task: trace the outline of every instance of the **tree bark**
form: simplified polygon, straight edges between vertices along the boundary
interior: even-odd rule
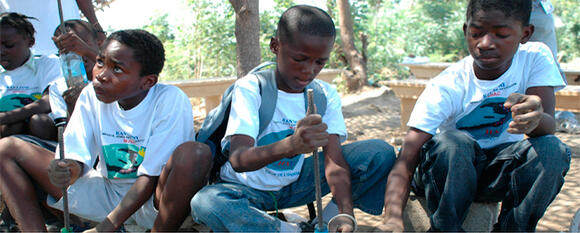
[[[254,67],[260,64],[261,59],[259,37],[260,33],[259,10],[259,0],[229,0],[233,7],[236,15],[235,28],[237,64],[237,77],[239,78],[245,75]]]
[[[366,60],[364,56],[357,49],[354,44],[353,22],[350,10],[350,5],[348,0],[336,0],[337,4],[339,16],[339,22],[341,41],[345,56],[351,70],[345,72],[343,78],[346,79],[346,85],[349,92],[355,92],[368,83]]]

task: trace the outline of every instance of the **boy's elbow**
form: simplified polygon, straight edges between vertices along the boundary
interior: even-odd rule
[[[229,161],[231,165],[233,170],[236,172],[240,173],[241,172],[245,172],[250,171],[249,167],[244,165],[240,160],[235,158],[235,156],[231,156],[229,160]]]

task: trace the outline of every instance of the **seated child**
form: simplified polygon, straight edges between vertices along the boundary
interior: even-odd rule
[[[50,99],[49,100],[51,111],[48,115],[54,120],[58,118],[62,118],[67,119],[70,115],[80,92],[84,86],[76,86],[67,88],[64,78],[59,78],[49,86]],[[55,141],[41,139],[31,135],[13,135],[16,139],[7,137],[0,139],[0,154],[10,153],[16,157],[29,151],[31,147],[37,147],[39,146],[52,152],[56,149],[57,142]],[[91,25],[84,21],[78,20],[69,20],[64,23],[68,35],[75,40],[80,40],[73,44],[80,44],[84,46],[74,46],[75,52],[80,48],[84,50],[91,50],[98,51],[97,40],[97,34]],[[93,58],[83,56],[88,77],[92,80],[92,70],[96,56]],[[7,215],[1,215],[8,222],[13,222],[8,213]],[[61,30],[56,30],[55,35],[60,39]]]
[[[298,5],[290,8],[284,12],[278,24],[277,35],[271,39],[270,48],[276,56],[277,68],[271,71],[275,78],[278,90],[276,107],[271,122],[259,136],[258,110],[261,102],[258,80],[254,73],[237,80],[232,95],[231,110],[225,135],[222,141],[223,148],[229,148],[229,160],[221,168],[220,181],[199,191],[191,201],[193,219],[207,225],[214,231],[250,231],[259,232],[300,231],[306,224],[299,225],[282,221],[265,213],[267,211],[303,205],[315,201],[314,179],[313,175],[314,169],[320,169],[323,196],[331,191],[334,199],[325,209],[324,220],[341,213],[353,217],[353,208],[357,207],[366,212],[377,215],[382,212],[383,200],[386,178],[395,159],[394,149],[384,141],[376,140],[363,141],[341,146],[346,137],[346,128],[342,114],[340,98],[335,88],[315,78],[327,62],[335,40],[335,25],[327,13],[315,7]],[[327,108],[322,118],[319,114],[306,115],[304,90],[310,82],[318,82],[327,98]],[[320,155],[320,167],[313,167],[313,156],[305,157],[318,147],[322,147],[324,151]],[[353,231],[354,226],[346,223],[340,229]]]
[[[403,210],[409,194],[410,185],[418,196],[424,192],[430,214],[431,231],[462,231],[462,223],[472,202],[502,202],[500,215],[493,231],[534,231],[537,223],[562,186],[570,164],[570,149],[553,135],[555,130],[554,110],[555,106],[555,91],[562,88],[564,84],[549,48],[540,42],[527,42],[535,28],[529,24],[531,0],[470,0],[463,29],[470,55],[448,68],[432,80],[417,101],[408,123],[410,128],[406,136],[398,159],[389,176],[385,198],[385,219],[379,230],[403,231]]]
[[[22,231],[39,231],[46,230],[35,200],[34,183],[50,195],[47,201],[50,206],[62,209],[62,188],[68,186],[69,209],[71,214],[100,223],[95,228],[99,231],[114,231],[120,228],[125,221],[131,218],[139,225],[157,231],[176,231],[190,211],[187,204],[195,192],[206,183],[206,176],[211,164],[211,152],[206,145],[192,141],[194,137],[192,109],[188,98],[176,87],[157,83],[158,75],[162,69],[164,61],[164,50],[160,41],[154,35],[142,30],[117,31],[105,40],[93,71],[93,82],[82,90],[64,136],[66,160],[58,160],[60,155],[36,147],[17,158],[6,153],[0,153],[0,191],[6,200],[8,207]],[[96,170],[91,168],[98,157],[99,162]]]
[[[47,87],[56,79],[61,77],[60,66],[58,58],[53,56],[33,56],[30,50],[35,41],[34,35],[35,31],[32,25],[28,20],[32,18],[16,13],[6,12],[0,14],[0,21],[1,29],[0,38],[2,46],[0,60],[1,67],[0,72],[0,137],[18,134],[29,134],[45,139],[56,140],[56,130],[48,114],[50,110]]]

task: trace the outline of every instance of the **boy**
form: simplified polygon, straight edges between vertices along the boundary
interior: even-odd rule
[[[87,54],[83,56],[87,76],[92,80],[92,71],[98,50],[97,39],[97,34],[93,27],[85,21],[79,20],[67,20],[64,24],[67,31],[65,37],[69,43],[58,43],[58,41],[62,41],[61,30],[55,30],[55,44],[62,45],[62,50],[73,51],[82,54]],[[51,112],[48,114],[53,120],[57,118],[67,118],[71,115],[77,98],[84,86],[75,86],[68,89],[64,78],[59,78],[49,86],[50,99],[49,100]],[[44,140],[34,136],[28,135],[15,135],[11,137],[0,139],[0,156],[7,156],[6,154],[17,157],[29,151],[31,147],[41,147],[54,153],[57,143],[56,141]],[[1,217],[5,220],[5,224],[13,223],[9,215],[6,211]],[[94,57],[92,56],[90,51],[94,51]],[[56,130],[54,129],[43,129],[46,130]],[[46,219],[49,222],[53,219]],[[51,133],[56,135],[56,132]]]
[[[28,153],[18,158],[0,156],[1,190],[13,215],[22,231],[41,231],[46,229],[34,201],[33,184],[28,176],[50,195],[47,201],[52,207],[62,209],[62,188],[68,186],[69,208],[71,213],[90,220],[100,222],[96,227],[96,231],[116,231],[128,219],[133,219],[139,225],[157,231],[176,231],[189,212],[187,203],[198,189],[205,184],[205,177],[211,162],[211,155],[208,146],[194,142],[193,121],[190,103],[186,96],[176,87],[156,83],[163,66],[164,52],[161,42],[154,35],[142,30],[126,30],[116,32],[106,39],[93,70],[93,82],[83,89],[64,135],[66,160],[58,160],[59,155],[34,148]],[[91,168],[98,157],[97,171]]]
[[[33,18],[17,13],[5,12],[0,15],[1,32],[0,37],[1,42],[0,71],[0,138],[16,134],[23,134],[32,135],[44,139],[56,139],[56,130],[48,114],[50,110],[47,87],[58,78],[62,77],[59,66],[59,60],[53,56],[33,56],[30,48],[35,44],[35,30],[29,20]]]
[[[225,135],[222,141],[223,148],[229,149],[229,161],[221,167],[219,183],[207,186],[195,195],[191,202],[193,218],[217,232],[225,231],[284,232],[302,230],[298,225],[281,221],[265,213],[264,210],[274,210],[307,204],[315,200],[313,169],[320,169],[323,195],[331,191],[335,199],[326,207],[324,216],[326,221],[339,213],[348,215],[353,218],[353,208],[357,207],[369,213],[378,215],[382,212],[383,201],[379,193],[384,192],[385,179],[395,159],[393,148],[383,141],[372,140],[341,146],[346,137],[346,128],[342,114],[340,99],[335,89],[327,83],[314,79],[328,60],[335,38],[335,25],[326,12],[314,7],[299,5],[290,8],[284,12],[278,24],[277,35],[271,39],[270,48],[276,56],[277,68],[271,71],[275,78],[278,90],[276,107],[271,122],[259,136],[258,110],[261,102],[257,76],[249,75],[236,82],[232,97],[231,110]],[[327,100],[327,109],[323,116],[316,114],[306,116],[304,96],[305,86],[312,82],[317,82],[323,87]],[[309,154],[317,147],[324,147],[320,159],[321,167],[313,168],[313,156],[305,158],[304,154]],[[352,223],[341,226],[342,231],[352,231],[355,227]],[[299,226],[306,227],[306,223]]]
[[[379,230],[403,231],[403,210],[408,197],[412,176],[415,193],[425,193],[430,214],[431,231],[462,231],[461,226],[472,201],[489,202],[502,201],[501,212],[494,231],[534,231],[537,223],[550,203],[560,190],[570,163],[570,152],[566,145],[553,135],[555,129],[554,112],[554,92],[564,86],[551,52],[543,43],[527,42],[535,28],[529,24],[531,0],[470,0],[467,10],[464,33],[471,56],[467,57],[450,67],[431,81],[416,103],[408,124],[410,128],[405,138],[398,160],[389,176],[385,198],[385,219]]]

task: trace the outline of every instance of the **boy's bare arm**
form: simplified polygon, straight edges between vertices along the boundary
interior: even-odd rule
[[[420,159],[420,150],[424,143],[431,139],[432,135],[415,128],[410,128],[406,136],[397,160],[388,177],[385,195],[385,218],[382,225],[377,228],[383,230],[387,230],[399,232],[404,230],[403,221],[403,213],[410,191],[410,184],[412,177]]]
[[[140,175],[130,189],[125,195],[121,202],[116,207],[103,221],[96,226],[96,230],[99,232],[111,232],[115,231],[134,213],[152,196],[157,184],[158,176],[152,176]]]
[[[526,95],[516,93],[512,93],[505,102],[504,106],[512,111],[512,120],[507,131],[514,134],[525,134],[531,137],[535,137],[550,134],[554,134],[556,127],[554,116],[555,108],[555,97],[553,87],[543,86],[545,87],[531,87],[526,90]]]
[[[257,170],[271,163],[284,158],[288,158],[300,154],[312,152],[314,148],[324,146],[328,143],[328,133],[326,132],[327,126],[322,121],[321,115],[314,114],[306,117],[299,121],[294,134],[280,141],[268,145],[262,146],[254,147],[254,139],[245,135],[232,135],[230,141],[230,155],[229,160],[234,170],[238,172],[252,171]]]
[[[340,213],[345,213],[354,216],[352,199],[351,184],[350,168],[343,156],[340,145],[339,136],[335,134],[329,136],[328,145],[324,147],[325,163],[325,176]]]
[[[35,114],[42,113],[48,113],[51,111],[49,101],[49,97],[48,92],[45,92],[42,97],[42,98],[35,101],[20,108],[15,109],[7,112],[0,112],[0,125],[10,124],[25,120]]]

